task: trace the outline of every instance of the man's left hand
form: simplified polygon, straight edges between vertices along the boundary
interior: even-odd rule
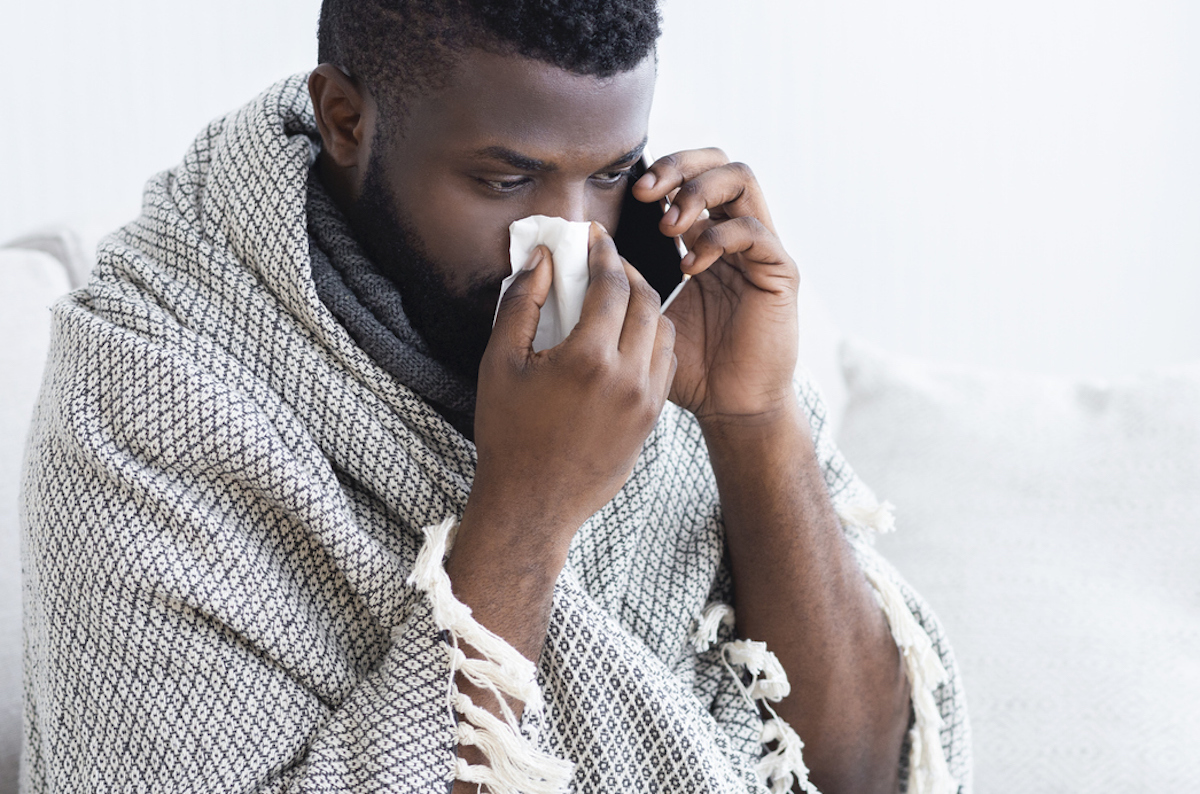
[[[681,265],[692,277],[666,313],[675,325],[678,369],[669,398],[697,416],[706,441],[720,497],[732,577],[738,636],[768,643],[787,673],[792,692],[777,704],[777,712],[804,738],[811,783],[826,792],[897,791],[900,753],[910,716],[909,692],[902,661],[885,618],[840,528],[807,422],[791,384],[797,357],[797,268],[776,235],[758,183],[746,165],[730,164],[718,149],[677,153],[656,162],[634,188],[634,197],[647,202],[674,194],[674,204],[659,226],[666,235],[683,237],[691,251]]]
[[[671,196],[673,204],[660,223],[663,234],[682,237],[690,250],[681,267],[692,279],[666,313],[676,326],[677,371],[670,399],[695,414],[703,422],[740,421],[771,417],[793,406],[792,378],[797,358],[797,291],[800,280],[796,264],[785,251],[775,231],[759,184],[748,166],[731,162],[719,148],[679,152],[657,160],[633,187],[634,197],[647,203]]]

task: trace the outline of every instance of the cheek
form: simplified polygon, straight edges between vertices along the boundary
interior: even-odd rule
[[[615,234],[620,216],[623,197],[627,195],[627,191],[623,186],[620,188],[600,191],[600,193],[592,203],[592,208],[590,214],[592,219],[602,224],[610,233]]]
[[[416,196],[409,196],[406,202],[415,231],[423,242],[430,259],[444,269],[443,277],[448,286],[460,295],[469,287],[484,280],[498,280],[510,274],[508,251],[509,242],[508,225],[520,215],[512,216],[513,209],[501,203],[481,199],[474,191],[457,189],[443,179],[424,182],[436,186]]]

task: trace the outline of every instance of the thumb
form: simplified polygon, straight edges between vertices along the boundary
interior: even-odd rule
[[[534,250],[526,267],[517,275],[505,294],[499,306],[491,338],[500,342],[506,347],[525,354],[531,353],[537,329],[541,308],[546,302],[553,278],[553,265],[550,251],[543,245],[539,245]]]

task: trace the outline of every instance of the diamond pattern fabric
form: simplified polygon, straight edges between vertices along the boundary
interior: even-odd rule
[[[454,773],[455,715],[450,705],[447,634],[434,622],[426,595],[405,584],[423,541],[421,528],[462,513],[475,466],[475,448],[422,399],[364,352],[322,302],[314,286],[305,216],[306,183],[318,142],[303,74],[278,83],[248,106],[208,126],[179,165],[148,183],[141,217],[103,242],[92,282],[56,305],[52,348],[30,443],[23,499],[26,644],[26,728],[23,791],[295,792],[447,792]],[[625,488],[579,530],[555,593],[551,625],[537,673],[546,708],[523,726],[528,742],[575,765],[574,792],[765,792],[754,768],[763,753],[759,710],[744,698],[717,648],[698,653],[688,638],[707,603],[730,600],[720,504],[700,430],[689,414],[668,404]],[[969,732],[952,654],[932,613],[895,577],[952,678],[934,693],[945,722],[941,746],[963,792],[970,786]],[[870,496],[831,444],[818,394],[800,383],[831,494],[838,505]],[[847,531],[860,556],[882,565],[862,532]]]

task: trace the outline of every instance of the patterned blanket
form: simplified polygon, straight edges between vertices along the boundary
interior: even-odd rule
[[[207,127],[178,166],[148,183],[141,217],[102,242],[93,281],[55,307],[52,349],[30,443],[23,501],[26,656],[26,727],[23,791],[286,792],[446,792],[454,777],[486,783],[493,792],[758,792],[808,788],[799,738],[766,708],[788,686],[778,663],[761,644],[735,640],[719,498],[699,428],[690,415],[668,403],[626,487],[579,530],[557,587],[544,651],[536,667],[477,624],[450,593],[441,560],[472,483],[475,447],[355,341],[317,295],[306,225],[306,183],[319,144],[303,74],[279,83],[247,106]],[[932,613],[874,551],[867,537],[887,516],[833,448],[816,390],[799,383],[831,495],[900,646],[913,689],[914,719],[901,763],[910,792],[966,792],[970,786],[969,728],[951,651]],[[522,716],[493,717],[457,692],[455,673],[524,701]],[[471,767],[456,757],[458,743],[478,745],[490,764]],[[457,648],[463,640],[485,656],[469,661]]]

